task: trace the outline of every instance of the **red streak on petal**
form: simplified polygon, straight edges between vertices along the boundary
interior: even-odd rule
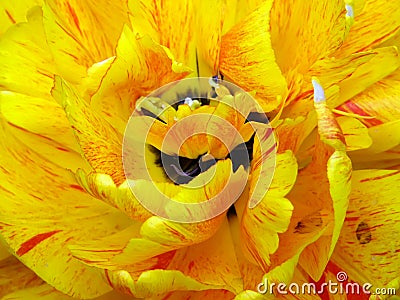
[[[371,115],[366,112],[359,106],[357,104],[350,101],[345,104],[342,107],[345,111],[347,107],[347,111],[357,114],[361,116],[366,116],[370,117]],[[383,122],[377,119],[367,119],[369,120],[364,120],[365,123],[367,123],[367,127],[371,127],[376,126],[383,124]]]
[[[360,183],[372,181],[377,180],[383,179],[388,177],[396,175],[400,173],[400,171],[398,171],[396,172],[391,173],[384,175],[380,176],[371,178],[366,178],[360,181]]]
[[[16,21],[8,10],[5,10],[5,12],[12,23],[15,24],[16,22]]]
[[[45,233],[39,234],[35,236],[23,243],[17,251],[16,254],[19,256],[21,256],[25,254],[31,250],[35,247],[40,243],[45,240],[49,238],[55,234],[61,231],[62,230],[58,230],[54,231]]]
[[[67,3],[68,9],[73,19],[76,26],[80,33],[82,33],[81,28],[80,30],[80,25],[79,20],[74,9],[72,8],[68,2]]]
[[[81,186],[73,184],[71,184],[70,187],[77,190],[84,192],[85,191]]]

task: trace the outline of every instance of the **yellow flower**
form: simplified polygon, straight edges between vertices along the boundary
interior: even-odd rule
[[[266,299],[275,295],[257,293],[257,287],[265,280],[275,283],[312,282],[335,279],[337,270],[346,272],[352,281],[372,284],[373,288],[400,287],[399,157],[400,141],[399,69],[400,3],[380,0],[284,1],[272,0],[178,1],[40,0],[6,1],[0,3],[0,271],[0,296],[4,299],[205,299]],[[237,111],[255,112],[245,102],[246,94],[224,90],[222,81],[210,82],[216,93],[205,97],[210,103],[199,103],[186,88],[188,101],[178,106],[164,105],[160,95],[147,96],[164,85],[188,77],[212,76],[217,73],[254,96],[275,131],[273,136],[264,122],[252,121]],[[161,201],[156,190],[181,204],[196,204],[214,197],[234,178],[228,193],[247,171],[249,175],[237,201],[212,218],[187,222],[163,218],[161,212],[177,216],[186,212],[162,207],[159,214],[144,206],[140,195],[145,195],[146,201]],[[251,160],[248,165],[234,167],[233,152],[207,130],[223,128],[225,123],[245,143],[231,142],[232,146],[242,145]],[[133,112],[139,112],[139,119],[151,122],[138,127],[133,140],[145,146],[131,158],[125,131]],[[174,162],[169,165],[176,183],[166,177],[167,164],[157,163],[163,153],[188,162],[181,173]],[[205,134],[189,135],[204,121],[195,118],[203,114],[213,117]],[[183,120],[190,120],[177,131],[189,139],[176,138],[164,145],[169,133]],[[216,160],[205,170],[192,162],[206,153]],[[231,138],[231,132],[221,130],[224,138]],[[125,168],[135,166],[133,175]],[[189,175],[195,178],[182,182]]]

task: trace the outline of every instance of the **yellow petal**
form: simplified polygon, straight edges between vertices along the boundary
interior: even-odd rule
[[[130,19],[134,30],[136,30],[142,35],[149,35],[153,41],[170,49],[176,60],[190,67],[192,72],[196,70],[196,31],[194,30],[196,21],[195,13],[206,18],[200,11],[195,9],[197,3],[187,0],[180,0],[172,2],[165,0],[154,1],[146,0],[129,0]]]
[[[144,264],[150,266],[155,264],[151,258],[173,250],[203,242],[215,234],[224,218],[223,214],[217,217],[206,221],[195,223],[178,223],[166,220],[157,216],[150,217],[141,225],[140,230],[130,229],[121,232],[114,236],[105,238],[98,242],[81,243],[70,247],[74,255],[86,263],[98,267],[112,269],[125,267],[130,265],[134,268],[133,264],[147,260]],[[212,197],[220,192],[220,186],[218,180],[227,181],[225,173],[217,172],[212,180],[217,180],[217,184],[212,182],[203,188],[195,190],[188,189],[184,191],[183,187],[168,183],[158,184],[157,188],[169,198],[182,203],[189,202],[194,203],[206,201],[207,197]],[[93,192],[104,198],[111,197],[104,201],[124,210],[130,216],[137,217],[145,217],[140,210],[140,204],[133,202],[129,202],[133,197],[131,196],[127,199],[115,197],[111,190],[98,185]],[[138,180],[133,187],[133,191],[136,196],[140,190],[142,195],[144,190],[148,192],[154,189],[153,183],[143,180]],[[153,192],[150,199],[158,206],[163,206],[158,198],[158,192]],[[190,182],[198,187],[201,174]],[[224,163],[219,169],[232,168],[231,164]],[[123,184],[118,188],[117,193],[125,190],[127,186]],[[186,213],[177,205],[178,210],[174,213]],[[159,208],[166,210],[168,208],[161,207]]]
[[[332,58],[323,59],[314,64],[312,68],[304,78],[304,82],[298,94],[302,96],[285,109],[284,115],[292,118],[300,115],[305,116],[313,109],[312,92],[312,87],[310,83],[312,76],[317,76],[324,87],[327,100],[329,107],[334,108],[342,104],[392,73],[400,66],[400,61],[397,49],[393,47],[387,47],[363,53],[355,54],[349,57],[336,59]]]
[[[10,26],[17,23],[26,21],[26,15],[29,9],[36,5],[41,4],[42,0],[22,0],[17,2],[13,1],[12,2],[6,1],[2,1],[0,4],[0,35],[4,33]]]
[[[236,1],[232,1],[232,3],[229,3],[229,6],[234,6],[235,8],[235,15],[234,13],[235,18],[234,20],[236,24],[246,17],[251,13],[259,6],[263,3],[263,0],[238,0]]]
[[[340,57],[344,57],[356,52],[368,50],[380,44],[394,35],[400,28],[400,8],[397,2],[394,2],[382,0],[374,1],[376,0],[366,0],[365,5],[361,13],[355,18],[355,22],[350,31],[349,34],[341,47],[335,56]]]
[[[350,197],[350,203],[346,217],[345,223],[332,259],[334,263],[347,272],[350,278],[362,284],[367,282],[373,284],[374,288],[381,288],[389,286],[391,281],[400,277],[400,239],[399,234],[400,218],[398,198],[399,191],[400,174],[398,170],[363,170],[353,172],[353,187]]]
[[[299,174],[298,181],[293,190],[290,199],[296,199],[297,202],[303,202],[303,205],[312,205],[312,211],[319,212],[321,216],[315,221],[325,223],[327,219],[332,225],[318,241],[307,247],[300,257],[300,264],[314,280],[319,280],[327,264],[332,253],[340,233],[345,217],[351,185],[350,181],[352,168],[350,159],[346,155],[342,134],[331,111],[327,108],[322,87],[314,79],[313,83],[315,90],[314,94],[315,100],[315,106],[318,117],[318,129],[321,139],[326,145],[317,144],[315,158],[313,162]],[[328,212],[323,212],[326,208]],[[317,227],[321,225],[317,223]]]
[[[287,77],[290,71],[295,70],[300,73],[304,74],[318,59],[328,56],[341,45],[345,37],[347,29],[345,3],[343,0],[337,0],[328,2],[315,0],[305,2],[292,1],[274,1],[271,12],[271,38],[273,47],[275,50],[276,60],[282,71]]]
[[[297,166],[295,158],[291,152],[277,155],[277,163],[271,185],[262,200],[253,208],[246,207],[243,214],[239,213],[241,221],[242,242],[248,251],[262,268],[266,272],[271,264],[270,255],[277,250],[279,243],[278,233],[282,233],[288,229],[293,208],[292,204],[284,196],[289,192],[295,181],[297,172]],[[257,175],[253,171],[250,185],[254,185],[258,180]],[[250,191],[250,198],[253,195]]]
[[[43,282],[37,275],[26,267],[19,261],[14,257],[10,257],[0,261],[0,298],[3,299],[2,297],[19,289],[27,287],[33,287],[42,284]]]
[[[365,118],[359,119],[369,127],[375,126],[384,123],[397,120],[400,118],[400,105],[398,99],[400,92],[399,84],[400,80],[400,71],[399,69],[371,86],[363,92],[345,103],[338,108],[343,111],[354,113],[361,116],[371,117],[373,118]]]
[[[196,35],[197,55],[197,62],[198,76],[213,76],[219,72],[219,61],[222,42],[222,36],[226,33],[237,23],[249,15],[262,1],[258,0],[206,0],[196,2],[194,7],[196,12],[195,17],[197,29]]]
[[[330,221],[323,217],[324,212],[316,211],[307,215],[307,206],[303,205],[297,201],[292,201],[294,208],[292,218],[288,230],[284,233],[279,234],[279,247],[275,253],[271,257],[271,265],[268,272],[264,277],[269,282],[279,283],[282,282],[289,284],[293,277],[301,254],[305,249],[308,246],[315,242],[324,234],[328,227]],[[290,194],[287,196],[291,199]]]
[[[26,299],[35,300],[69,300],[76,299],[59,292],[51,286],[47,284],[43,284],[35,287],[27,287],[8,294],[1,298],[3,300],[22,300]]]
[[[174,291],[200,291],[213,289],[220,290],[219,286],[215,286],[201,283],[185,275],[179,271],[171,270],[150,270],[142,273],[137,279],[133,279],[129,273],[125,271],[114,271],[108,273],[108,279],[114,288],[115,289],[132,296],[140,298],[148,298],[153,296],[157,296]]]
[[[141,235],[146,238],[155,242],[158,242],[162,244],[182,247],[192,245],[203,241],[213,236],[220,226],[224,216],[222,215],[218,217],[207,221],[192,224],[178,223],[164,220],[158,217],[152,217],[145,222],[141,228]]]
[[[2,300],[27,300],[25,299],[34,300],[72,300],[77,298],[70,297],[58,291],[51,286],[47,284],[43,284],[36,287],[22,289],[6,295]],[[99,297],[93,298],[93,300],[128,300],[133,298],[123,295],[119,293],[113,291],[111,292]]]
[[[242,292],[233,299],[236,300],[258,300],[273,299],[276,297],[272,295],[263,295],[257,292],[251,290],[247,290]]]
[[[144,221],[153,215],[142,206],[140,202],[135,198],[126,180],[118,188],[110,176],[105,174],[95,174],[97,173],[86,174],[83,170],[79,169],[76,174],[77,179],[81,186],[85,188],[86,191],[96,198],[100,199],[121,211],[134,220]]]
[[[73,134],[72,130],[63,110],[54,100],[43,99],[10,92],[4,92],[0,91],[0,113],[9,126],[9,130],[20,140],[34,151],[41,154],[49,160],[63,167],[75,169],[87,167],[79,152],[79,147]]]
[[[264,274],[262,270],[258,265],[251,262],[247,259],[245,253],[242,251],[243,245],[241,237],[241,225],[239,221],[238,216],[234,214],[228,214],[228,218],[232,239],[234,246],[236,254],[236,258],[240,270],[243,283],[243,289],[245,290],[250,289],[248,290],[254,289],[261,281]]]
[[[343,116],[336,119],[345,139],[346,147],[348,151],[363,149],[370,147],[373,142],[368,132],[368,128],[355,118]]]
[[[94,94],[96,93],[100,86],[103,79],[116,57],[114,56],[104,60],[96,63],[91,66],[87,71],[87,76],[84,78],[79,86],[79,91],[83,98],[89,102]]]
[[[228,221],[225,219],[222,225],[216,233],[209,239],[199,244],[178,250],[168,267],[168,269],[178,270],[187,276],[195,279],[200,282],[208,284],[217,285],[226,290],[237,293],[243,290],[243,284],[238,263],[236,259],[236,255],[231,235]]]
[[[4,242],[0,239],[0,260],[2,260],[7,258],[12,255],[11,254],[8,249],[8,248]]]
[[[53,164],[31,150],[11,136],[2,122],[0,132],[1,136],[0,179],[2,183],[0,207],[1,236],[20,260],[42,278],[62,292],[79,297],[87,298],[99,296],[111,290],[104,280],[102,271],[90,268],[73,258],[67,246],[82,240],[90,240],[113,234],[117,228],[124,228],[130,224],[130,220],[121,213],[97,200],[83,191],[68,171]]]
[[[398,133],[400,132],[400,120],[390,122],[380,125],[369,128],[369,134],[371,137],[373,142],[372,146],[367,150],[374,153],[386,151],[400,144],[400,137]]]
[[[143,237],[140,233],[140,223],[135,224],[112,235],[105,236],[95,241],[80,241],[69,247],[74,257],[75,257],[85,264],[94,267],[112,271],[117,270],[125,270],[132,273],[132,276],[139,276],[143,271],[160,268],[165,268],[169,263],[175,254],[175,245],[161,244],[157,241],[151,241]]]
[[[92,106],[96,111],[100,112],[113,124],[118,128],[121,133],[124,131],[126,123],[135,106],[137,99],[141,96],[146,96],[154,90],[170,82],[183,78],[189,73],[189,69],[180,63],[178,63],[168,49],[156,43],[148,36],[143,36],[125,26],[118,42],[116,57],[107,73],[102,80],[97,93],[93,95],[92,102]]]
[[[274,131],[277,137],[278,145],[278,152],[281,153],[289,150],[296,154],[307,137],[309,136],[316,125],[316,119],[315,112],[311,111],[307,116],[300,116],[294,119],[288,118],[283,119],[281,123],[276,127]]]
[[[169,293],[165,296],[147,298],[150,300],[183,300],[181,299],[190,300],[197,300],[210,299],[227,300],[231,300],[234,298],[234,294],[226,290],[219,290],[215,289],[217,290],[209,290],[194,292],[195,291],[186,292],[178,291]]]
[[[56,77],[54,88],[52,92],[54,97],[63,107],[75,133],[80,145],[82,153],[96,172],[108,174],[113,178],[114,182],[118,185],[125,181],[125,177],[122,164],[122,136],[117,132],[95,112],[90,109],[85,101],[77,95],[75,91],[60,77]]]
[[[0,89],[5,90],[12,91],[41,98],[50,98],[50,91],[52,86],[54,70],[54,63],[46,43],[42,21],[42,13],[41,8],[37,7],[28,14],[28,23],[23,23],[13,27],[1,37],[0,44],[0,68],[2,71],[0,77]]]
[[[256,97],[263,99],[260,103],[264,111],[270,111],[278,107],[287,92],[286,82],[278,66],[275,61],[275,55],[271,43],[269,16],[272,4],[272,1],[267,1],[234,27],[222,37],[222,41],[220,57],[220,71],[236,84],[240,86],[247,91],[257,91]]]
[[[75,83],[79,83],[86,73],[86,69],[96,63],[115,55],[115,48],[124,24],[128,23],[128,13],[127,6],[125,1],[111,1],[107,0],[95,1],[72,1],[60,0],[62,1],[49,0],[43,5],[44,23],[46,37],[52,53],[54,57],[56,66],[61,75],[69,81]],[[103,9],[107,6],[107,10]]]

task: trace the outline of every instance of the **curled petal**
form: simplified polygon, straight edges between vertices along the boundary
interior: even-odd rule
[[[395,35],[400,28],[400,8],[396,2],[381,0],[376,1],[374,0],[366,0],[362,12],[355,18],[355,22],[350,31],[349,34],[341,47],[335,56],[340,57],[344,57],[356,52],[359,52],[371,49],[377,46]]]
[[[277,164],[272,182],[268,190],[260,202],[254,208],[245,207],[243,213],[238,213],[241,217],[241,224],[242,242],[247,251],[262,268],[266,272],[271,264],[270,256],[278,249],[279,241],[278,233],[282,233],[286,231],[289,225],[293,207],[289,200],[283,197],[290,191],[295,181],[297,172],[297,166],[295,158],[291,152],[277,155]],[[256,172],[252,174],[257,179]]]
[[[86,69],[96,63],[115,55],[115,48],[124,24],[128,22],[128,15],[127,6],[125,1],[114,1],[106,0],[96,1],[92,0],[83,2],[74,0],[70,1],[62,0],[61,1],[49,0],[43,5],[44,25],[47,40],[52,53],[54,57],[56,66],[61,75],[69,81],[78,84],[86,74]],[[104,7],[107,7],[112,13],[111,15]]]
[[[110,175],[117,184],[121,184],[125,179],[122,163],[122,136],[112,128],[110,124],[104,121],[96,112],[92,111],[88,105],[81,97],[77,95],[76,91],[63,80],[59,77],[56,77],[52,93],[54,98],[60,103],[64,109],[74,131],[76,137],[80,145],[81,151],[86,159],[96,172],[103,173]]]
[[[264,111],[271,111],[278,107],[287,92],[286,82],[275,60],[275,54],[271,44],[270,23],[269,17],[272,4],[272,1],[265,1],[261,6],[234,27],[222,37],[222,41],[220,57],[220,70],[235,83],[248,91],[257,90],[256,97],[263,99],[260,103]]]
[[[118,188],[110,176],[105,174],[94,174],[96,173],[87,174],[81,169],[76,172],[76,177],[81,186],[94,197],[100,199],[123,212],[132,219],[140,221],[144,221],[153,215],[150,212],[146,210],[134,196],[126,180]]]
[[[136,297],[154,297],[164,299],[162,295],[169,293],[172,297],[176,296],[174,291],[200,291],[212,289],[223,289],[235,292],[242,290],[240,273],[237,265],[227,222],[222,226],[210,239],[196,245],[178,250],[167,263],[165,266],[152,267],[159,270],[144,270],[138,273],[123,271],[106,271],[110,283],[114,288]],[[215,254],[210,258],[207,254],[210,250]],[[208,292],[213,295],[212,291]]]
[[[146,96],[157,88],[170,82],[183,78],[189,73],[190,69],[182,64],[177,62],[169,49],[156,43],[148,36],[144,36],[132,30],[127,26],[125,26],[119,39],[116,51],[116,57],[106,74],[102,80],[97,92],[92,96],[92,107],[118,128],[121,133],[124,131],[126,123],[134,107],[137,100],[140,96]]]
[[[368,148],[372,145],[373,141],[368,132],[368,128],[355,118],[351,117],[342,116],[337,118],[336,119],[345,139],[346,149],[349,151],[351,151]]]
[[[130,21],[134,29],[138,31],[141,35],[149,35],[152,40],[159,44],[168,48],[177,61],[181,62],[190,67],[192,72],[196,70],[196,31],[193,30],[196,22],[196,15],[202,15],[204,20],[208,18],[195,6],[201,5],[196,2],[185,0],[180,0],[172,2],[167,0],[152,1],[150,0],[129,0]]]

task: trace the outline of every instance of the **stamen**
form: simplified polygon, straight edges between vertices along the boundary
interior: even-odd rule
[[[314,89],[314,102],[318,103],[326,101],[325,92],[323,88],[319,82],[315,77],[312,78],[312,82]]]
[[[352,18],[354,18],[354,11],[353,6],[349,4],[345,4],[345,7],[347,12],[346,16]]]
[[[192,110],[196,110],[195,109],[200,107],[201,105],[201,103],[197,100],[193,100],[192,98],[188,97],[186,97],[184,101],[184,104],[187,104]]]

